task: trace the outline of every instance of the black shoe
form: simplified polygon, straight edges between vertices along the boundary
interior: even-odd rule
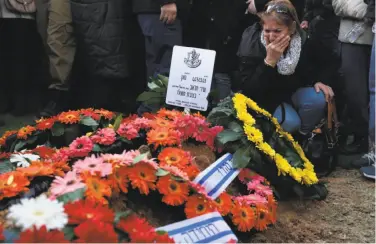
[[[362,167],[365,167],[370,166],[375,163],[375,153],[373,152],[369,152],[371,153],[364,154],[362,157],[355,160],[351,162],[351,166],[358,169]]]
[[[36,117],[39,119],[42,118],[46,118],[51,117],[57,115],[60,111],[59,107],[58,109],[58,104],[54,101],[50,101],[39,113]]]
[[[46,118],[54,116],[65,110],[66,107],[67,109],[68,96],[66,91],[63,91],[53,90],[51,91],[50,92],[50,100],[47,104],[36,116],[37,119],[44,118]]]
[[[353,136],[353,140],[351,142],[345,141],[340,145],[339,149],[340,153],[344,154],[345,155],[350,155],[367,153],[368,151],[368,139],[365,137]]]

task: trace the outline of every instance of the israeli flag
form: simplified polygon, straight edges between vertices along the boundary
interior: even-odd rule
[[[196,217],[162,227],[155,229],[158,231],[166,231],[171,238],[173,238],[176,243],[225,243],[231,240],[237,241],[237,238],[222,217],[219,212],[213,212]]]
[[[206,190],[208,192],[208,196],[212,198],[212,199],[216,199],[227,187],[235,178],[239,174],[240,170],[234,168],[232,162],[233,154],[227,153],[220,158],[206,169],[199,174],[195,179],[194,182],[199,184],[203,186]]]

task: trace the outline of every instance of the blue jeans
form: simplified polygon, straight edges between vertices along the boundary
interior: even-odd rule
[[[370,110],[369,115],[369,137],[371,142],[370,145],[374,145],[375,143],[375,40],[374,40],[372,48],[371,59],[370,67],[369,80],[370,104],[369,109]]]
[[[293,106],[284,102],[285,114],[285,119],[281,125],[286,132],[293,133],[299,131],[305,134],[312,131],[324,116],[325,111],[326,107],[326,102],[324,94],[321,92],[317,93],[313,87],[299,88],[292,96]],[[274,117],[276,117],[281,124],[282,120],[282,109],[279,105],[274,113]]]

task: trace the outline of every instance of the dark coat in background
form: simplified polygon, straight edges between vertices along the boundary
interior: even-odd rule
[[[239,45],[242,33],[247,26],[246,23],[246,16],[245,14],[247,6],[244,0],[193,0],[193,2],[187,26],[186,28],[185,45],[195,47],[213,50],[217,51],[216,52],[215,72],[223,73],[232,71],[237,68],[237,61],[236,52]]]
[[[126,1],[122,0],[71,0],[71,6],[74,31],[80,56],[84,59],[83,65],[84,65],[88,74],[95,77],[114,79],[121,79],[129,76],[129,69],[128,64],[129,60],[129,44],[128,40],[130,36],[126,15],[127,14]]]
[[[188,13],[190,4],[189,4],[191,0],[132,0],[133,10],[134,13],[141,14],[149,13],[158,14],[161,12],[161,6],[162,6],[169,3],[174,3],[177,5],[178,13],[178,18],[183,19],[181,18],[186,18]]]
[[[332,4],[332,0],[305,0],[305,10],[303,20],[310,22],[315,18],[319,16],[324,19],[330,18],[334,16],[335,15],[334,10]]]

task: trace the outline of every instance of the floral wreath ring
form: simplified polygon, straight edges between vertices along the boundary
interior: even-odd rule
[[[318,182],[318,179],[313,169],[314,167],[310,161],[306,157],[303,150],[290,134],[282,129],[277,119],[273,117],[270,113],[258,106],[256,102],[240,93],[236,93],[233,98],[234,107],[236,111],[237,118],[244,123],[243,128],[248,140],[254,143],[256,147],[276,163],[278,170],[278,174],[289,175],[298,182],[302,182],[308,185],[314,184]],[[292,167],[287,160],[280,154],[275,151],[268,143],[264,142],[263,133],[255,127],[256,121],[247,110],[248,107],[257,113],[263,115],[271,121],[276,128],[276,132],[290,142],[304,163],[304,169]]]

